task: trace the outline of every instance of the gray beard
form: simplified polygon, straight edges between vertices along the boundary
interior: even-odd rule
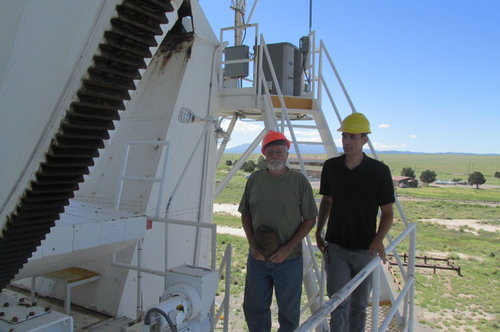
[[[284,168],[285,166],[285,162],[276,161],[272,161],[267,164],[268,169],[272,171],[278,171]]]

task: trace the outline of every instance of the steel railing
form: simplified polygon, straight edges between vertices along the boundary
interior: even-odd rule
[[[371,331],[386,331],[397,312],[400,305],[404,303],[404,309],[402,327],[402,331],[413,332],[414,310],[415,266],[416,224],[412,223],[386,248],[386,253],[392,252],[402,241],[408,237],[410,238],[410,251],[407,275],[405,285],[397,298],[393,302],[390,310],[380,326],[378,325],[379,315],[380,288],[381,258],[377,256],[364,268],[347,284],[322,305],[320,309],[299,326],[294,332],[302,332],[311,331],[327,318],[328,315],[334,310],[367,278],[372,277],[373,281],[372,308],[372,326]]]

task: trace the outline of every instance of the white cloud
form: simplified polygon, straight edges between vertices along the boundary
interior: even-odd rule
[[[235,132],[246,134],[258,134],[265,128],[263,127],[265,126],[252,123],[238,122],[237,122],[234,129]]]
[[[415,139],[418,137],[414,134],[412,134],[408,136],[411,137],[409,138]]]
[[[238,121],[235,126],[232,133],[231,138],[228,144],[228,148],[243,144],[251,143],[264,128],[262,124],[258,123],[246,122]],[[321,142],[321,137],[317,131],[313,130],[301,129],[303,130],[294,130],[295,137],[298,141],[311,142]],[[230,121],[226,119],[222,121],[221,126],[226,131],[230,122]],[[291,138],[290,132],[285,128],[285,137],[286,135],[290,140]],[[335,142],[341,142],[340,137]]]
[[[388,128],[392,126],[389,124],[381,124],[377,127],[380,128]]]
[[[233,135],[234,133],[247,134],[252,134],[257,135],[263,130],[264,126],[259,124],[247,122],[239,121],[237,121],[235,126],[233,130]],[[226,119],[224,119],[221,124],[221,127],[226,131],[230,123],[230,120]]]
[[[321,138],[318,132],[302,130],[294,130],[294,132],[295,136],[298,141],[317,142],[321,142]],[[291,139],[291,137],[290,133],[287,129],[284,134],[290,139]]]
[[[379,151],[396,150],[401,150],[407,147],[407,144],[391,145],[386,144],[382,143],[373,142],[373,147],[374,145],[375,150]]]

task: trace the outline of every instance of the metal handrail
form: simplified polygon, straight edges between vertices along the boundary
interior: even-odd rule
[[[415,283],[414,269],[415,259],[415,250],[410,250],[410,254],[408,266],[409,266],[409,276],[403,289],[398,297],[392,305],[391,310],[379,329],[378,324],[378,305],[380,298],[380,282],[376,282],[379,277],[381,258],[377,256],[367,265],[347,284],[340,290],[332,296],[330,300],[324,303],[319,310],[310,317],[297,328],[294,332],[304,332],[311,331],[317,326],[334,310],[367,278],[375,271],[374,278],[374,286],[372,302],[372,331],[385,331],[397,311],[399,306],[403,300],[410,302],[409,311],[404,313],[405,321],[409,322],[404,330],[413,331],[413,321],[414,317],[413,306],[413,295]],[[412,223],[385,249],[386,253],[392,252],[406,237],[410,236],[410,247],[415,249],[416,241],[416,224]]]
[[[220,318],[221,313],[224,312],[224,327],[223,331],[227,332],[229,328],[229,312],[230,300],[231,278],[231,274],[232,252],[232,247],[230,243],[226,248],[222,259],[219,268],[219,281],[225,268],[225,286],[224,290],[225,294],[220,306],[219,310],[215,313],[213,327],[214,328],[217,324]]]
[[[143,310],[141,300],[142,288],[141,284],[142,274],[143,273],[159,276],[164,278],[164,292],[167,288],[167,277],[168,263],[167,259],[168,255],[167,250],[167,244],[168,224],[172,224],[195,227],[196,229],[203,228],[211,229],[211,269],[214,270],[216,262],[216,224],[208,223],[202,223],[190,221],[169,219],[156,216],[146,216],[148,221],[164,223],[165,231],[164,229],[165,237],[165,258],[164,256],[165,263],[163,271],[142,267],[141,256],[143,238],[138,239],[137,244],[137,264],[135,265],[116,261],[116,253],[113,253],[112,258],[111,265],[117,267],[126,269],[136,271],[138,275],[137,282],[137,315],[138,317]]]

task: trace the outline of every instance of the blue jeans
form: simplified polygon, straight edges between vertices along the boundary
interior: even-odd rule
[[[329,298],[343,287],[360,271],[374,258],[367,250],[352,250],[344,249],[337,245],[329,242],[324,256],[327,276],[327,291]],[[366,309],[371,290],[372,280],[371,275],[361,283],[347,299],[334,310],[331,316],[330,327],[331,332],[358,332],[365,331]]]
[[[302,256],[287,260],[281,263],[274,263],[256,260],[249,254],[247,262],[247,269],[243,308],[247,324],[250,332],[265,332],[271,330],[271,315],[270,306],[272,301],[273,287],[276,293],[276,297],[278,308],[278,321],[280,326],[278,331],[283,332],[292,331],[298,327],[300,318],[300,304],[302,289],[303,265]]]

